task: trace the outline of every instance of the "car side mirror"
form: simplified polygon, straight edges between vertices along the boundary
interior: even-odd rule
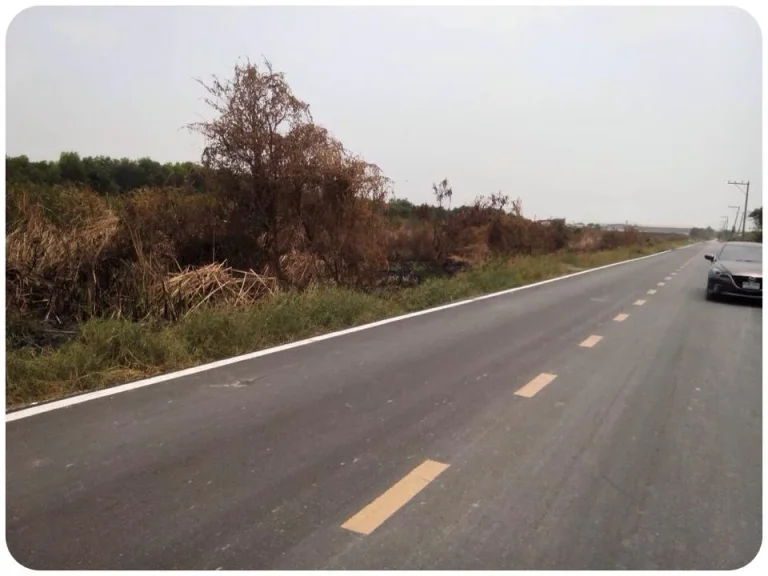
[[[709,261],[714,263],[715,257],[713,254],[705,254],[704,258]]]

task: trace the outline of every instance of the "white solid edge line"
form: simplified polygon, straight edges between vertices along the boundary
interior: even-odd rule
[[[276,353],[333,338],[440,311],[532,288],[598,271],[671,253],[672,249],[657,253],[585,270],[505,290],[394,317],[326,334],[209,363],[153,377],[53,401],[27,407],[6,414],[6,422],[18,420],[54,410],[71,406],[99,398],[110,396],[156,384]],[[699,244],[695,242],[680,249],[684,249]]]

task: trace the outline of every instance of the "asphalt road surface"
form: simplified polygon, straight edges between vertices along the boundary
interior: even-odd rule
[[[750,563],[761,545],[761,385],[762,305],[706,302],[704,296],[707,244],[339,337],[171,381],[7,422],[7,543],[14,558],[30,569],[734,569]]]

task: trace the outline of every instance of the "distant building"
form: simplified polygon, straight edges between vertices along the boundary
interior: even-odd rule
[[[638,226],[638,230],[642,232],[648,233],[665,234],[672,234],[688,236],[690,233],[690,229],[688,228],[664,227]]]
[[[629,226],[636,229],[640,232],[652,234],[672,234],[689,236],[690,232],[690,228],[652,226],[636,225],[630,224]],[[628,227],[628,224],[608,224],[602,226],[602,230],[623,231]]]
[[[543,226],[547,226],[558,225],[564,225],[565,223],[565,219],[563,218],[552,218],[548,219],[538,220],[537,223],[542,225]]]

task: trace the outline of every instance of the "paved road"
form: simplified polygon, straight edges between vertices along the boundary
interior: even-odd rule
[[[7,541],[14,558],[31,568],[170,569],[262,568],[651,569],[737,568],[751,561],[761,545],[761,306],[704,301],[705,246],[695,247],[344,336],[195,375],[7,423]]]

